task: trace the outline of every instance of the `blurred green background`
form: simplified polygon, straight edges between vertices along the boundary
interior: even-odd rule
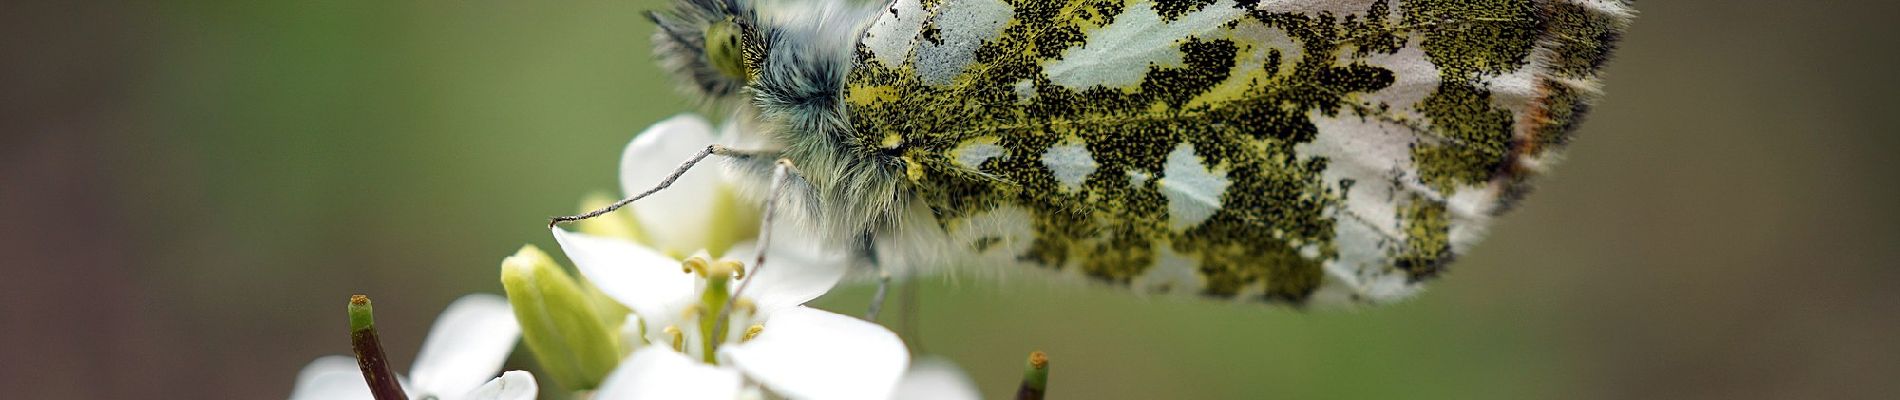
[[[583,193],[615,191],[617,154],[630,137],[650,123],[689,107],[653,66],[647,47],[651,25],[638,13],[661,2],[287,1],[56,2],[32,0],[0,4],[0,311],[0,390],[10,398],[273,398],[287,395],[296,371],[315,356],[348,352],[343,304],[351,293],[372,293],[396,364],[404,370],[436,312],[461,293],[498,291],[498,262],[525,242],[550,246],[542,218],[572,210]],[[1053,356],[1052,398],[1889,398],[1900,386],[1900,217],[1895,162],[1900,130],[1895,128],[1900,2],[1648,1],[1608,74],[1608,95],[1555,175],[1449,276],[1413,302],[1354,312],[1314,312],[1160,299],[1022,280],[932,280],[922,284],[915,345],[958,361],[993,399],[1010,395],[1024,354],[1040,348]],[[823,307],[857,312],[869,291],[857,286],[822,300]]]

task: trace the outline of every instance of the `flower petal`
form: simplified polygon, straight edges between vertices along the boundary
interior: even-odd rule
[[[472,294],[460,298],[447,307],[438,318],[424,342],[410,371],[411,390],[419,393],[449,396],[466,393],[478,387],[494,376],[516,344],[520,335],[520,328],[507,301],[499,296],[488,294]]]
[[[714,198],[722,180],[720,167],[705,162],[687,172],[669,187],[630,205],[636,218],[658,248],[682,254],[707,247],[712,213],[721,211],[707,206],[706,202]],[[658,185],[692,156],[714,143],[712,127],[706,120],[694,114],[682,114],[652,125],[635,137],[623,153],[620,174],[621,186],[627,195],[642,193]]]
[[[539,389],[537,383],[530,373],[523,371],[507,371],[497,378],[491,380],[474,391],[469,393],[466,399],[473,400],[531,400],[537,397]]]
[[[552,232],[565,253],[583,275],[604,293],[644,316],[658,316],[673,313],[668,305],[682,301],[690,301],[693,295],[694,275],[682,272],[679,261],[629,241],[569,232],[553,227]]]
[[[840,252],[827,252],[808,234],[798,231],[789,224],[775,225],[765,270],[756,270],[755,258],[756,250],[751,242],[741,243],[727,253],[727,258],[737,259],[747,264],[747,279],[753,280],[744,296],[754,301],[761,313],[767,315],[778,310],[801,305],[828,292],[844,277],[848,270],[846,260]]]
[[[373,399],[373,395],[365,381],[355,359],[351,357],[334,355],[321,357],[313,361],[300,371],[291,395],[290,400]]]
[[[959,368],[949,361],[939,358],[926,358],[913,363],[902,379],[896,391],[891,398],[895,400],[976,400],[982,398],[972,380]]]
[[[720,351],[721,364],[734,366],[776,393],[798,399],[886,399],[893,391],[909,360],[906,349],[897,335],[882,326],[854,318],[808,307],[794,307],[772,314],[760,335],[747,342],[725,346]]]
[[[737,371],[715,367],[695,361],[682,354],[660,346],[650,346],[637,351],[619,366],[607,379],[594,398],[605,400],[684,399],[710,399],[731,400],[739,393],[741,381]]]

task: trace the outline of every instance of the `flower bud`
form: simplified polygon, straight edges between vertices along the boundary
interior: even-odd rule
[[[588,293],[546,254],[533,246],[525,246],[516,254],[503,260],[501,279],[510,304],[521,327],[523,339],[548,375],[573,391],[595,389],[618,363],[621,354],[619,336],[603,318]]]

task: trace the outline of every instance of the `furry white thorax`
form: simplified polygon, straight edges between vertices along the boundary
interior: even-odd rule
[[[881,237],[910,235],[906,227],[917,226],[939,231],[929,222],[927,210],[917,222],[904,187],[902,166],[877,155],[877,139],[853,136],[841,96],[857,42],[874,15],[883,9],[855,7],[840,1],[822,1],[804,17],[764,25],[761,35],[768,49],[750,89],[765,121],[777,130],[771,135],[782,157],[791,161],[800,173],[784,194],[786,210],[780,217],[808,227],[828,245],[849,248],[863,246],[866,240],[876,243],[912,243],[917,241]],[[763,188],[769,187],[773,159],[740,160],[738,169],[755,182],[754,198],[764,199]]]

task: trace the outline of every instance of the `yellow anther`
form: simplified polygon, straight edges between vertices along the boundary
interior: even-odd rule
[[[678,352],[684,352],[684,335],[682,330],[676,326],[669,325],[663,329],[663,333],[670,336],[672,348]]]
[[[718,264],[723,264],[723,268],[732,271],[734,279],[743,279],[746,275],[746,270],[743,263],[741,261],[733,260],[721,260]]]
[[[705,272],[702,275],[708,278],[726,278],[743,276],[743,264],[737,260],[721,260],[709,263],[705,268]]]
[[[756,304],[747,298],[739,298],[731,301],[731,306],[733,309],[734,315],[741,315],[737,313],[755,314],[757,310]]]
[[[696,273],[702,278],[709,276],[707,271],[710,266],[710,262],[702,257],[695,256],[686,259],[682,263],[683,272]]]
[[[756,324],[748,327],[740,339],[741,343],[748,342],[763,332],[764,326]]]

